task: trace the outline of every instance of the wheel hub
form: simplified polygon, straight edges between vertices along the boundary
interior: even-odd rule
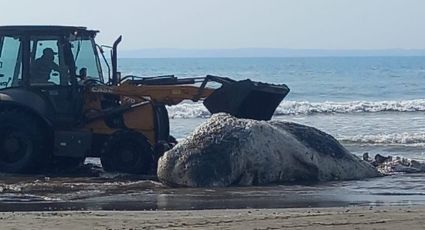
[[[129,162],[133,161],[134,159],[134,150],[127,149],[123,149],[121,152],[121,160],[126,163]]]
[[[21,146],[20,145],[18,138],[14,137],[9,137],[4,141],[3,145],[3,149],[4,149],[6,153],[14,153],[18,152]]]
[[[28,140],[24,139],[26,138],[19,133],[13,132],[6,134],[4,139],[3,140],[0,145],[0,159],[6,162],[12,163],[13,162],[19,161],[21,158],[25,156],[29,149],[29,145]]]

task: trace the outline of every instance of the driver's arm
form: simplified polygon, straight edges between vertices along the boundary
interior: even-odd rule
[[[51,69],[55,71],[60,72],[60,70],[59,65],[54,62],[52,62],[51,65]]]

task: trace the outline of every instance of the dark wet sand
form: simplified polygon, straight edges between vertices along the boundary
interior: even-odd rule
[[[169,188],[153,180],[138,176],[105,174],[97,177],[36,176],[4,175],[0,178],[0,212],[17,211],[119,211],[182,210],[224,209],[269,209],[290,208],[368,206],[390,206],[425,205],[425,174],[404,174],[359,181],[348,181],[307,184],[276,185],[253,187],[207,188]]]
[[[245,229],[310,229],[314,230],[329,229],[413,229],[424,229],[425,223],[425,206],[401,207],[356,207],[334,208],[310,208],[288,209],[254,209],[212,210],[186,211],[90,211],[80,212],[76,211],[56,212],[10,212],[0,213],[0,229],[60,229],[64,230],[87,229]]]
[[[425,229],[425,174],[402,174],[360,181],[348,181],[306,184],[276,185],[255,187],[205,188],[169,188],[149,178],[137,176],[101,173],[100,175],[76,175],[72,176],[60,175],[0,175],[0,229],[136,229],[292,229]]]

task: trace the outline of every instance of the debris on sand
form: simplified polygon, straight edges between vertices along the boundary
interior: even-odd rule
[[[402,172],[405,173],[421,173],[425,172],[425,162],[420,162],[416,160],[405,158],[397,156],[393,157],[394,156],[384,156],[380,154],[376,154],[373,160],[369,157],[369,153],[363,153],[363,160],[370,162],[374,166],[383,174],[389,174]]]

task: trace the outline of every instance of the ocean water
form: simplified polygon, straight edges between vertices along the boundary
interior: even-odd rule
[[[173,74],[179,77],[205,76],[207,74],[230,77],[236,79],[248,79],[272,83],[283,83],[288,85],[291,91],[277,109],[272,119],[296,122],[316,127],[334,136],[350,150],[357,155],[366,152],[373,154],[397,155],[416,159],[425,160],[425,57],[317,57],[313,58],[197,58],[175,59],[119,59],[119,65],[124,75],[153,76]],[[210,115],[201,103],[186,102],[175,106],[168,107],[171,124],[171,132],[178,139],[184,138],[188,134],[198,125],[207,119]]]
[[[287,84],[292,91],[277,109],[273,119],[296,122],[316,127],[331,134],[353,153],[359,155],[365,152],[372,154],[396,155],[425,161],[425,57],[342,57],[340,58],[239,58],[183,59],[119,59],[119,68],[124,75],[153,76],[173,74],[180,77],[204,76],[210,74],[241,79],[249,78],[258,81]],[[356,181],[340,181],[308,184],[274,185],[259,187],[206,188],[168,188],[145,177],[100,172],[99,177],[90,174],[74,175],[0,175],[0,211],[59,210],[122,210],[240,208],[270,208],[369,205],[425,205],[425,174],[409,174],[399,173],[389,176]],[[171,124],[171,133],[178,139],[182,139],[210,116],[201,103],[185,102],[175,106],[168,107]],[[89,159],[85,162],[100,165],[99,159]]]

